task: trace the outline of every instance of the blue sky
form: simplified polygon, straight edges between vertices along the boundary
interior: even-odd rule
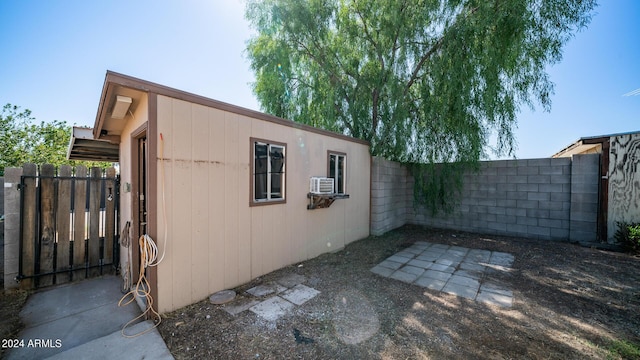
[[[253,76],[243,50],[251,33],[244,16],[244,1],[238,0],[126,1],[122,0],[104,1],[69,0],[62,1],[0,0],[0,42],[2,49],[0,60],[0,106],[9,103],[30,109],[38,121],[64,120],[71,124],[87,126],[93,125],[106,70],[111,70],[248,108],[260,110],[250,88]],[[516,157],[521,158],[547,157],[581,137],[640,130],[640,96],[622,96],[640,87],[640,0],[606,0],[599,6],[589,27],[578,33],[567,45],[562,62],[548,68],[552,81],[556,84],[551,113],[523,108],[518,120]]]

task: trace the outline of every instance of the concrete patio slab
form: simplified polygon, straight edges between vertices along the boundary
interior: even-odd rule
[[[387,258],[370,270],[375,274],[434,290],[441,291],[490,304],[510,307],[513,303],[513,293],[504,286],[491,280],[491,275],[499,272],[506,273],[510,272],[514,259],[513,255],[501,252],[494,252],[487,250],[465,248],[460,246],[451,246],[443,244],[433,244],[425,242],[416,242],[415,244]]]
[[[49,288],[35,293],[30,296],[20,314],[21,319],[26,327],[17,337],[26,341],[32,340],[48,340],[54,346],[40,347],[25,347],[12,349],[5,355],[7,359],[41,359],[56,356],[56,358],[100,359],[121,358],[103,350],[106,345],[111,349],[128,349],[126,358],[172,358],[164,342],[155,328],[146,333],[136,337],[135,341],[145,346],[131,346],[131,340],[121,335],[122,328],[125,324],[141,314],[140,308],[134,303],[121,307],[117,306],[123,294],[120,292],[122,279],[115,276],[106,276]],[[137,320],[125,330],[127,334],[136,334],[153,324],[149,322],[142,324]]]
[[[136,354],[145,354],[140,358],[155,359],[174,359],[166,346],[155,346],[159,343],[165,343],[157,331],[148,333],[148,335],[134,338],[124,338],[119,330],[109,335],[92,341],[66,351],[57,354],[46,359],[51,360],[82,359],[131,359],[136,358]],[[144,321],[133,326],[129,329],[133,334],[140,333],[154,326],[152,321]]]

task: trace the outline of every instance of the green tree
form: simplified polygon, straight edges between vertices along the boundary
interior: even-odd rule
[[[576,31],[587,26],[596,0],[260,0],[248,0],[246,17],[258,33],[249,40],[247,51],[256,78],[253,89],[264,111],[299,122],[350,135],[371,142],[371,154],[402,162],[431,165],[415,166],[418,191],[433,208],[446,204],[454,188],[460,188],[460,172],[488,155],[487,148],[497,155],[513,156],[516,146],[513,131],[521,105],[534,107],[537,102],[546,110],[550,110],[553,87],[545,70],[546,66],[561,61],[563,46]],[[426,170],[431,173],[430,181],[419,181]],[[434,167],[437,162],[456,165]],[[497,140],[495,144],[488,144],[492,136]]]
[[[71,134],[71,126],[67,125],[65,121],[42,122],[38,124],[31,115],[31,111],[27,109],[22,110],[17,105],[5,104],[0,115],[0,175],[4,174],[4,167],[19,167],[26,163],[42,164],[47,163],[58,166],[63,165],[80,165],[106,167],[109,163],[76,161],[67,160],[66,156]]]

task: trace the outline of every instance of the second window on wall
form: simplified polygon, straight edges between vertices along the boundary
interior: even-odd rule
[[[334,193],[342,194],[346,194],[346,154],[338,152],[328,151],[328,177],[334,179]]]
[[[252,139],[253,165],[253,203],[276,201],[284,201],[285,197],[285,160],[286,144],[275,143],[261,140]]]

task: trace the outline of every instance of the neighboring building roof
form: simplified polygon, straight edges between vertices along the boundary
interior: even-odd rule
[[[600,153],[602,150],[602,143],[608,140],[612,137],[635,134],[640,134],[640,131],[630,131],[632,132],[619,133],[604,135],[583,137],[561,150],[551,156],[552,158],[567,157],[577,154]]]
[[[97,140],[93,138],[93,129],[85,127],[77,127],[73,126],[72,133],[67,155],[67,158],[71,160],[81,160],[98,161],[119,162],[119,145],[106,140]]]

